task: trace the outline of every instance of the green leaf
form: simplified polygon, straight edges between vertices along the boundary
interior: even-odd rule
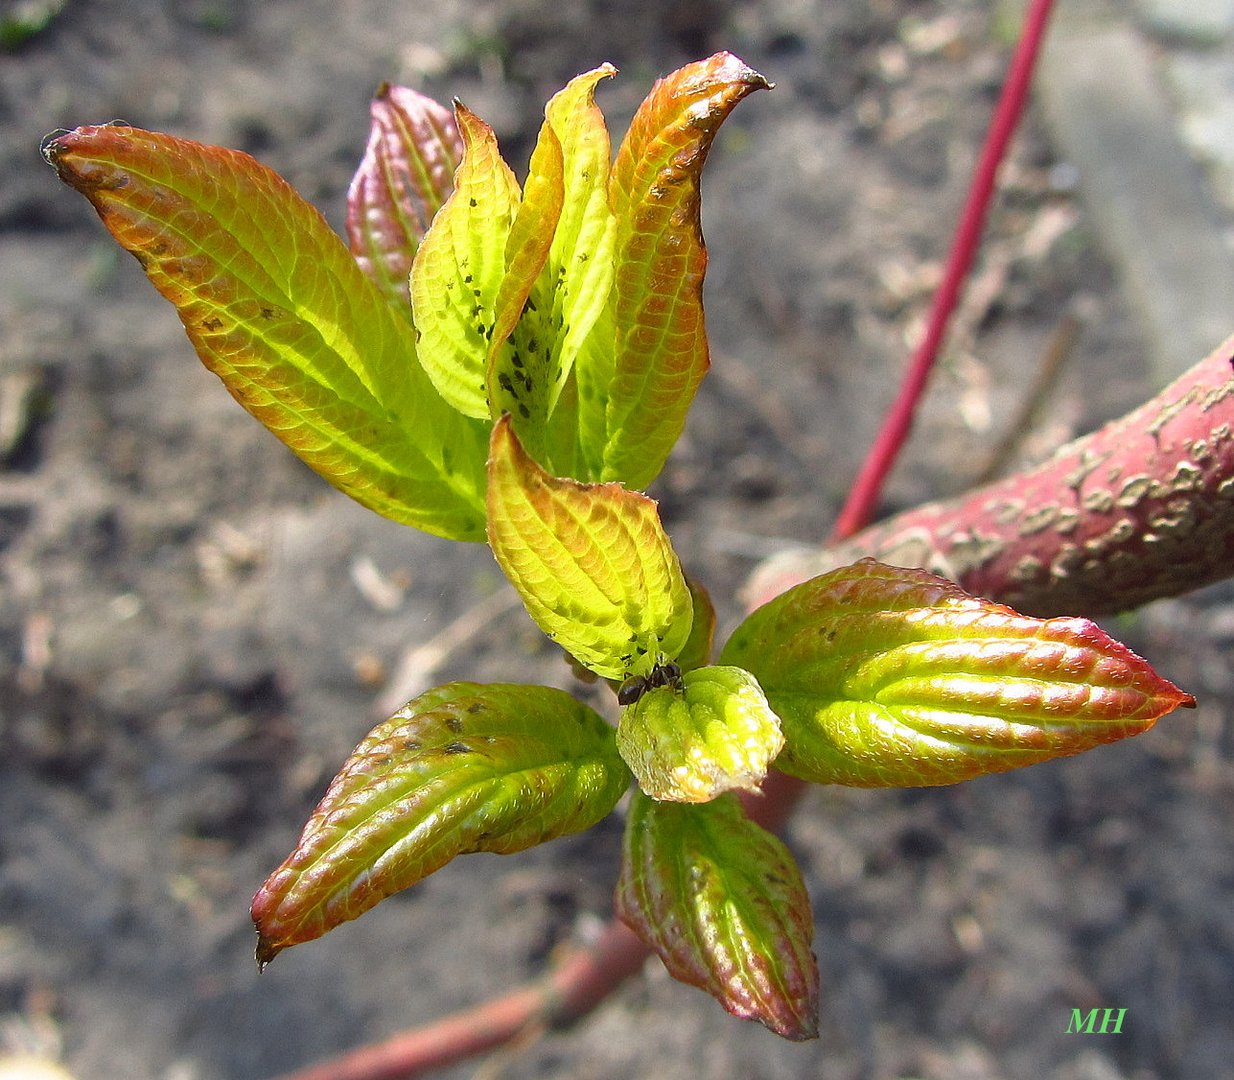
[[[432,219],[452,190],[454,173],[462,157],[462,139],[453,115],[447,108],[409,88],[382,84],[371,104],[371,130],[365,154],[348,192],[346,225],[352,253],[362,268],[406,319],[411,316],[408,280],[415,252]]]
[[[516,179],[501,157],[493,130],[461,104],[456,104],[456,118],[464,143],[463,161],[456,174],[454,191],[435,217],[413,260],[410,288],[420,359],[437,389],[448,402],[467,416],[490,419],[490,410],[486,394],[486,371],[498,295],[507,269],[506,249],[520,195]]]
[[[1031,619],[998,604],[974,598],[954,584],[924,571],[901,569],[866,560],[793,587],[746,618],[723,651],[722,660],[753,672],[783,724],[786,746],[775,767],[807,781],[865,786],[908,786],[946,784],[1068,755],[1141,733],[1174,707],[1194,705],[1194,699],[1155,673],[1148,664],[1085,618]]]
[[[734,1016],[757,1020],[783,1037],[800,1041],[817,1037],[819,973],[812,950],[813,922],[809,899],[796,862],[781,841],[748,819],[732,794],[698,807],[656,802],[636,791],[626,826],[622,868],[616,894],[617,915],[661,958],[672,977],[709,992]]]
[[[615,160],[610,181],[610,197],[617,223],[615,278],[612,303],[616,342],[615,371],[607,396],[605,452],[602,479],[622,481],[632,488],[644,489],[659,472],[684,425],[686,413],[709,364],[701,295],[706,259],[699,218],[699,176],[718,127],[739,101],[755,90],[770,86],[764,78],[729,53],[720,54],[686,66],[657,82],[636,113]]]
[[[686,642],[691,630],[692,601],[676,555],[662,527],[653,500],[615,484],[589,485],[550,476],[524,451],[505,416],[494,428],[491,442],[487,499],[489,540],[495,556],[539,627],[588,669],[605,678],[618,679],[629,673],[647,674],[659,660],[675,658]]]
[[[687,575],[686,580],[692,599],[692,619],[690,636],[676,660],[680,667],[686,671],[707,665],[710,660],[714,644],[716,625],[716,613],[708,591],[701,583]]]
[[[532,156],[527,180],[506,246],[506,270],[495,305],[492,339],[486,367],[487,393],[493,417],[509,412],[518,434],[533,457],[544,461],[544,438],[548,416],[560,390],[560,374],[549,331],[551,293],[541,279],[564,199],[562,147],[554,131],[545,123]]]
[[[434,391],[417,362],[411,327],[396,315],[319,213],[274,173],[245,154],[113,124],[79,129],[50,141],[45,154],[63,181],[87,196],[116,240],[136,257],[156,288],[175,305],[199,357],[241,404],[328,481],[378,513],[444,537],[473,540],[483,537],[484,427],[461,419]]]
[[[623,708],[617,736],[619,750],[643,789],[653,799],[692,803],[709,802],[728,790],[756,790],[784,742],[778,721],[753,676],[737,667],[705,667],[684,673],[680,689],[670,686],[648,690],[633,704]]]
[[[271,874],[253,899],[252,914],[259,933],[258,960],[263,965],[285,948],[316,938],[436,871],[458,855],[475,852],[512,853],[592,826],[611,811],[629,783],[629,774],[617,754],[612,730],[597,714],[562,691],[542,686],[452,683],[420,695],[371,732],[354,751],[311,816],[292,854]]]
[[[519,213],[511,237],[512,253],[520,230],[540,237],[539,263],[523,260],[528,271],[535,264],[536,275],[510,273],[503,290],[490,365],[490,393],[494,415],[509,411],[517,434],[530,454],[560,475],[598,475],[599,448],[595,449],[596,464],[589,472],[580,463],[579,416],[575,394],[562,396],[581,350],[606,304],[612,280],[615,222],[608,206],[609,139],[602,115],[594,101],[595,86],[616,71],[607,64],[577,77],[549,101]],[[584,382],[597,405],[598,446],[602,446],[603,408],[594,379]],[[611,355],[612,336],[585,355]],[[545,195],[533,199],[533,181],[544,189]],[[550,436],[549,418],[556,420]],[[507,263],[517,266],[512,254]]]

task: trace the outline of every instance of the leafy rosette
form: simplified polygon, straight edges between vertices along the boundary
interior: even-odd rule
[[[662,79],[640,108],[611,166],[609,134],[593,96],[597,83],[616,72],[607,64],[579,76],[550,101],[522,189],[500,153],[491,128],[460,104],[454,114],[409,89],[383,85],[373,102],[370,142],[349,191],[347,222],[350,253],[317,212],[273,172],[244,154],[118,125],[82,128],[47,141],[45,154],[62,179],[90,199],[106,226],[177,309],[198,355],[240,403],[328,481],[378,513],[448,538],[479,541],[484,535],[485,448],[492,422],[508,413],[524,447],[554,475],[644,488],[663,466],[708,363],[700,295],[706,256],[698,223],[699,175],[718,126],[738,101],[767,81],[723,52]]]

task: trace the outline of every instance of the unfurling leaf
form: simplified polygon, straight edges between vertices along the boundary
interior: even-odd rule
[[[495,426],[491,441],[488,489],[488,535],[495,557],[539,627],[586,668],[605,678],[619,679],[630,673],[647,674],[660,659],[674,659],[690,637],[693,603],[675,553],[661,525],[654,501],[614,483],[590,485],[550,476],[523,450],[506,416]]]
[[[783,744],[780,724],[752,675],[736,667],[703,667],[683,674],[680,688],[669,685],[649,690],[622,711],[617,737],[619,749],[643,790],[654,799],[693,803],[707,802],[730,790],[756,790]]]
[[[631,779],[615,748],[613,731],[596,713],[564,692],[541,686],[453,683],[422,694],[370,733],[353,752],[311,817],[293,853],[270,876],[253,899],[252,913],[259,935],[257,958],[263,965],[284,948],[314,939],[436,871],[458,855],[479,851],[510,853],[592,826],[611,811]]]
[[[731,54],[720,53],[706,60],[689,64],[657,82],[636,113],[615,160],[610,179],[610,197],[617,223],[615,278],[611,306],[616,338],[615,370],[606,397],[606,442],[602,480],[620,480],[631,488],[644,489],[658,473],[681,432],[689,405],[709,363],[701,294],[706,258],[699,220],[699,177],[717,128],[741,99],[770,83]]]
[[[672,977],[709,992],[733,1015],[757,1020],[781,1036],[799,1041],[816,1037],[819,977],[812,950],[813,922],[808,896],[796,862],[778,839],[747,818],[735,796],[727,795],[699,807],[656,802],[636,791],[626,827],[622,868],[616,895],[617,914],[660,956]]]
[[[415,253],[434,216],[452,190],[454,173],[462,157],[462,139],[451,111],[412,89],[382,84],[371,104],[371,129],[365,155],[351,183],[348,195],[346,224],[353,256],[404,318],[411,318],[408,280]]]
[[[1148,664],[1087,620],[1076,618],[1032,619],[998,604],[974,598],[950,582],[923,571],[900,569],[865,560],[793,587],[746,618],[723,651],[722,660],[752,671],[783,724],[786,745],[775,767],[804,780],[862,786],[908,786],[946,784],[1072,754],[1140,733],[1173,708],[1194,705],[1194,699],[1154,672]]]
[[[530,454],[557,474],[586,479],[598,477],[598,464],[589,470],[582,463],[576,386],[562,398],[578,355],[606,304],[612,280],[614,221],[608,205],[609,138],[603,117],[593,99],[597,83],[616,72],[608,63],[575,78],[549,101],[507,251],[508,274],[498,304],[488,387],[494,415],[509,411],[516,432]],[[585,356],[612,355],[611,333],[605,342],[593,342]],[[593,377],[584,384],[596,400],[600,395]],[[603,428],[601,403],[595,437],[601,439]]]
[[[280,177],[247,155],[129,127],[83,127],[51,141],[44,152],[62,180],[88,197],[115,240],[135,256],[156,288],[174,304],[199,357],[241,404],[328,481],[380,514],[448,538],[476,540],[483,536],[483,471],[485,427],[465,420],[446,405],[420,369],[410,324],[397,316],[321,216]]]
[[[486,420],[491,416],[485,387],[487,364],[499,291],[506,272],[506,248],[519,198],[518,182],[500,155],[493,129],[460,104],[456,106],[456,119],[464,141],[463,159],[455,177],[455,187],[419,245],[412,267],[410,288],[420,359],[434,384],[448,402],[465,415]]]

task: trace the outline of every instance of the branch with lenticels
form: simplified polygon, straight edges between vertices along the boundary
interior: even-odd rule
[[[1091,616],[1127,610],[1162,597],[1175,596],[1228,577],[1234,570],[1234,341],[1234,336],[1145,405],[1060,449],[1046,463],[958,497],[909,510],[823,549],[787,552],[772,558],[754,574],[745,592],[748,605],[757,606],[799,582],[867,555],[895,565],[923,567],[952,579],[971,593],[1007,603],[1023,613],[1037,615],[1083,614]]]

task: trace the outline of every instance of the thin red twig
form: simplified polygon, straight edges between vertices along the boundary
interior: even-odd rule
[[[593,945],[577,949],[541,980],[425,1026],[284,1076],[281,1080],[408,1080],[510,1043],[529,1032],[575,1021],[590,1012],[642,966],[649,950],[626,926],[613,918]],[[844,539],[866,524],[886,476],[911,427],[913,414],[979,241],[998,166],[1021,113],[1053,0],[1032,0],[969,193],[943,281],[934,302],[926,335],[914,356],[903,385],[833,531],[833,539]],[[751,818],[773,830],[787,822],[805,786],[801,782],[772,771],[760,795],[744,800]]]
[[[906,376],[833,527],[831,542],[847,539],[870,522],[887,476],[910,433],[914,416],[978,246],[1000,163],[1025,107],[1035,64],[1054,0],[1031,0],[1005,83],[988,132],[960,218],[943,278],[932,304],[924,336],[913,355]]]

